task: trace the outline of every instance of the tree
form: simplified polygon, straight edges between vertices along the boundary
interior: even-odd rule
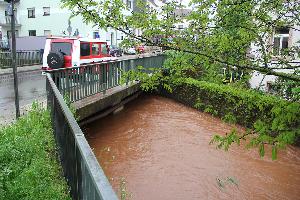
[[[158,46],[168,49],[190,53],[198,56],[202,63],[211,65],[213,64],[231,66],[235,66],[241,69],[256,70],[262,73],[270,75],[274,75],[296,81],[300,81],[299,75],[277,71],[278,68],[282,69],[285,68],[291,69],[298,68],[300,65],[291,65],[289,60],[299,54],[299,47],[294,46],[283,52],[283,56],[277,59],[279,64],[275,67],[269,66],[273,58],[272,44],[270,42],[270,37],[276,28],[286,26],[296,31],[300,31],[296,27],[300,25],[300,20],[299,16],[300,8],[300,3],[296,0],[221,0],[191,0],[190,5],[194,9],[189,15],[185,16],[176,15],[176,9],[181,9],[185,7],[178,1],[174,0],[164,4],[161,8],[154,8],[146,1],[138,0],[136,4],[137,10],[129,15],[123,14],[129,11],[122,0],[62,0],[64,6],[72,10],[74,15],[82,15],[84,20],[105,29],[111,27],[124,33],[129,36],[127,41],[134,42],[141,41],[147,45]],[[189,25],[187,29],[181,30],[174,29],[174,25],[186,21]],[[255,55],[250,56],[247,50],[254,44],[257,46]],[[139,29],[144,33],[138,36],[134,30]],[[173,37],[171,44],[167,37]],[[152,38],[163,37],[159,41]]]

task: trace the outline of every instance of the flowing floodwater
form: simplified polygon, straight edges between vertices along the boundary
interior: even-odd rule
[[[157,96],[144,96],[128,104],[124,110],[116,115],[112,115],[91,124],[86,128],[87,138],[115,191],[120,195],[120,188],[125,186],[127,192],[132,197],[128,199],[143,200],[188,200],[211,199],[276,199],[280,200],[287,199],[300,199],[300,149],[296,147],[290,147],[278,154],[278,160],[274,161],[270,159],[270,149],[267,149],[265,158],[261,159],[256,150],[247,151],[244,147],[233,146],[228,152],[216,149],[214,145],[208,145],[213,134],[229,132],[233,126],[226,124],[219,119],[185,106],[172,100]],[[125,179],[126,183],[121,185],[121,181]]]

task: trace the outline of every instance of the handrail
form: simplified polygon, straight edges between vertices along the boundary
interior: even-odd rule
[[[63,96],[65,95],[69,96],[71,102],[74,102],[95,94],[102,92],[105,93],[109,89],[120,85],[122,76],[123,73],[135,68],[140,65],[144,67],[146,70],[151,67],[152,68],[162,68],[165,57],[164,55],[154,55],[156,56],[151,56],[136,58],[97,63],[93,63],[77,67],[56,69],[46,72],[50,73],[56,85]]]
[[[16,62],[17,66],[24,66],[42,64],[42,53],[41,51],[37,51],[34,50],[30,51],[17,51],[16,54]],[[4,50],[4,52],[0,52],[0,67],[7,68],[12,67],[12,53],[9,51],[5,52]]]
[[[49,73],[47,76],[46,82],[47,92],[47,105],[50,109],[54,133],[58,149],[60,159],[66,179],[71,190],[71,195],[73,199],[102,200],[116,200],[118,199],[109,182],[91,149],[84,135],[56,86]]]
[[[67,69],[74,69],[81,68],[86,66],[90,66],[98,64],[106,64],[115,63],[123,61],[138,60],[138,59],[149,58],[161,56],[164,56],[164,54],[147,54],[145,55],[135,55],[138,57],[129,58],[127,57],[119,59],[111,60],[102,61],[98,62],[87,63],[85,64],[81,64],[81,66],[71,67],[66,68],[62,68],[47,70],[43,70],[46,72],[63,71]]]

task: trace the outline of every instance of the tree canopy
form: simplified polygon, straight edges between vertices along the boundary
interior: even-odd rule
[[[162,85],[165,89],[170,91],[178,85],[205,90],[207,95],[198,96],[202,91],[190,93],[197,96],[194,107],[232,121],[246,122],[248,118],[251,119],[247,127],[252,130],[240,134],[235,130],[225,136],[216,135],[212,140],[220,148],[227,149],[233,143],[238,143],[250,135],[249,147],[258,147],[260,155],[264,157],[264,144],[272,145],[272,159],[276,158],[278,148],[283,148],[288,144],[294,143],[299,137],[299,103],[294,101],[299,101],[300,95],[300,62],[292,62],[300,58],[300,41],[286,41],[287,48],[278,49],[278,45],[274,45],[276,33],[288,33],[289,35],[300,34],[300,5],[299,0],[191,0],[188,7],[182,5],[180,1],[155,1],[159,6],[144,0],[137,0],[134,4],[134,10],[129,9],[122,0],[62,0],[64,6],[71,10],[74,16],[81,15],[86,23],[90,23],[103,29],[112,28],[122,32],[128,36],[122,43],[126,46],[135,45],[141,43],[148,46],[157,46],[167,49],[168,58],[164,67],[168,70],[155,73],[150,76],[145,76],[140,68],[135,72],[129,71],[126,75],[136,80],[136,77],[144,82],[143,89],[152,90]],[[244,74],[245,80],[234,86],[246,88],[249,76],[254,70],[266,75],[274,75],[280,77],[277,81],[279,89],[283,94],[282,96],[290,95],[289,101],[279,100],[269,96],[265,98],[256,92],[245,90],[236,91],[236,88],[228,88],[218,84],[223,82],[219,71],[224,68],[233,69]],[[209,96],[210,100],[202,99]],[[216,99],[213,106],[212,99]],[[187,7],[190,12],[185,12]],[[178,27],[185,24],[183,28]]]
[[[150,46],[159,46],[168,49],[190,53],[198,57],[192,61],[197,65],[201,65],[213,69],[215,65],[220,66],[233,66],[243,69],[256,70],[262,73],[270,75],[275,75],[295,81],[300,81],[300,76],[296,73],[285,73],[277,69],[294,69],[299,68],[299,63],[291,64],[291,61],[299,55],[299,45],[289,46],[289,48],[281,52],[281,56],[274,56],[273,37],[274,31],[282,27],[286,27],[295,33],[300,33],[300,20],[299,16],[300,8],[300,4],[298,0],[224,0],[191,0],[188,7],[192,10],[187,14],[182,14],[181,10],[187,8],[178,1],[174,0],[163,3],[159,1],[161,5],[157,6],[146,1],[141,0],[137,0],[134,5],[134,11],[130,11],[122,0],[62,0],[64,6],[71,10],[74,15],[81,15],[86,23],[87,22],[104,29],[110,27],[125,33],[128,37],[126,41],[133,43],[141,42]],[[176,28],[176,24],[187,24],[187,27],[183,29]],[[273,62],[276,61],[277,65],[270,65]],[[139,33],[135,30],[140,30]]]

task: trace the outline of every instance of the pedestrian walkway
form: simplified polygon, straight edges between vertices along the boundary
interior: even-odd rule
[[[31,66],[28,66],[18,67],[17,71],[19,72],[17,73],[32,71],[39,71],[41,69],[41,65],[35,65]],[[13,69],[12,68],[8,68],[2,69],[0,67],[0,76],[4,75],[8,75],[13,73]]]
[[[28,78],[30,76],[36,75],[42,72],[40,71],[41,67],[40,65],[33,65],[35,66],[30,66],[18,67],[17,72],[18,70],[18,79],[19,81],[24,78]],[[7,68],[9,69],[0,69],[0,86],[3,83],[13,80],[13,69],[11,68]]]
[[[31,106],[33,101],[37,100],[38,102],[42,102],[46,100],[45,91],[45,81],[44,76],[41,75],[41,65],[30,66],[18,67],[19,96],[20,102],[20,110],[21,114],[26,114]],[[13,71],[10,67],[10,69],[0,69],[0,125],[7,125],[15,121],[15,115],[14,92],[13,75]]]
[[[14,122],[15,122],[16,119],[15,112],[14,108],[10,108],[10,112],[5,115],[0,114],[0,127],[2,126],[6,126]],[[20,106],[20,112],[21,118],[24,114],[25,116],[30,110],[33,102],[31,103],[26,105]],[[35,101],[41,105],[42,105],[42,107],[46,108],[46,99],[42,99],[38,100],[33,100]]]

